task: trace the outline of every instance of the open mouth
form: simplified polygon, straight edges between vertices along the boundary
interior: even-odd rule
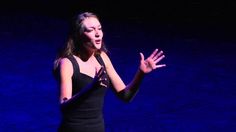
[[[95,41],[96,44],[100,44],[101,42],[101,40],[95,40]]]

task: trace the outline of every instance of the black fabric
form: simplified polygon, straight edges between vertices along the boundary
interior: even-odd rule
[[[100,78],[102,79],[102,83],[108,87],[110,86],[110,81],[108,75],[106,74],[107,72],[105,66],[105,64],[103,60],[100,55],[97,55],[95,56],[97,60],[101,65],[102,66],[105,68],[105,72],[104,70],[105,74]]]
[[[124,89],[117,93],[116,94],[119,98],[126,102],[131,102],[137,93],[139,89],[139,87],[135,88],[137,89],[128,90]]]
[[[62,111],[62,120],[61,124],[59,128],[59,132],[105,132],[104,127],[103,114],[102,112],[103,108],[104,96],[106,92],[107,88],[103,86],[97,85],[97,86],[88,91],[88,92],[84,93],[82,98],[74,105],[68,109]],[[73,56],[68,56],[70,57],[66,57],[72,62],[74,72],[72,78],[72,96],[79,92],[93,81],[93,78],[85,74],[81,73],[80,74],[79,66],[76,60]],[[100,64],[101,65],[105,67],[104,63],[101,57],[102,56],[96,56],[97,60]],[[104,83],[108,84],[109,81],[105,72],[104,77]]]
[[[76,60],[73,56],[68,56],[67,58],[70,60],[73,66],[73,73],[72,80],[72,84],[74,84],[74,87],[78,87],[78,82],[79,74],[76,74],[80,72],[79,66]]]

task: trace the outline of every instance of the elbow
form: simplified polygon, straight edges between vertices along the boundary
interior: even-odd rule
[[[61,110],[61,111],[65,111],[69,109],[72,105],[71,101],[69,100],[66,99],[68,98],[64,98],[62,102],[61,101],[59,105],[61,106],[59,106]]]
[[[130,103],[132,100],[130,98],[124,97],[119,97],[119,100],[120,98],[123,102],[127,103]]]
[[[61,111],[65,111],[66,109],[66,103],[64,102],[62,103],[60,103],[59,106],[61,110]]]
[[[132,102],[132,99],[128,98],[129,99],[124,99],[123,97],[122,101],[126,103],[128,103]]]
[[[134,96],[129,92],[131,91],[127,91],[123,90],[117,93],[118,98],[122,100],[123,102],[128,103],[132,102]]]

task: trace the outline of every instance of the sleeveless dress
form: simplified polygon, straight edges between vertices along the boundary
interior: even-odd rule
[[[73,105],[67,109],[62,111],[62,120],[59,128],[59,132],[104,132],[105,130],[104,126],[103,113],[103,108],[104,96],[108,87],[97,85],[98,86],[94,87],[82,95],[80,99],[77,101],[75,105]],[[79,92],[80,92],[80,90],[84,88],[93,81],[93,78],[85,74],[81,73],[80,72],[79,66],[76,60],[73,56],[68,56],[67,58],[72,62],[73,66],[73,70],[74,70],[72,78],[72,96]],[[104,79],[103,84],[109,85],[109,81],[106,72],[105,73],[102,78]],[[101,65],[105,67],[104,63],[100,55],[97,55],[96,58],[97,60],[100,64]]]

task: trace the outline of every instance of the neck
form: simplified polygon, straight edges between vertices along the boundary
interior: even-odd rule
[[[93,56],[94,56],[95,51],[89,50],[81,50],[77,52],[76,56],[78,56],[81,60],[86,61],[88,61],[90,57],[91,58]]]

